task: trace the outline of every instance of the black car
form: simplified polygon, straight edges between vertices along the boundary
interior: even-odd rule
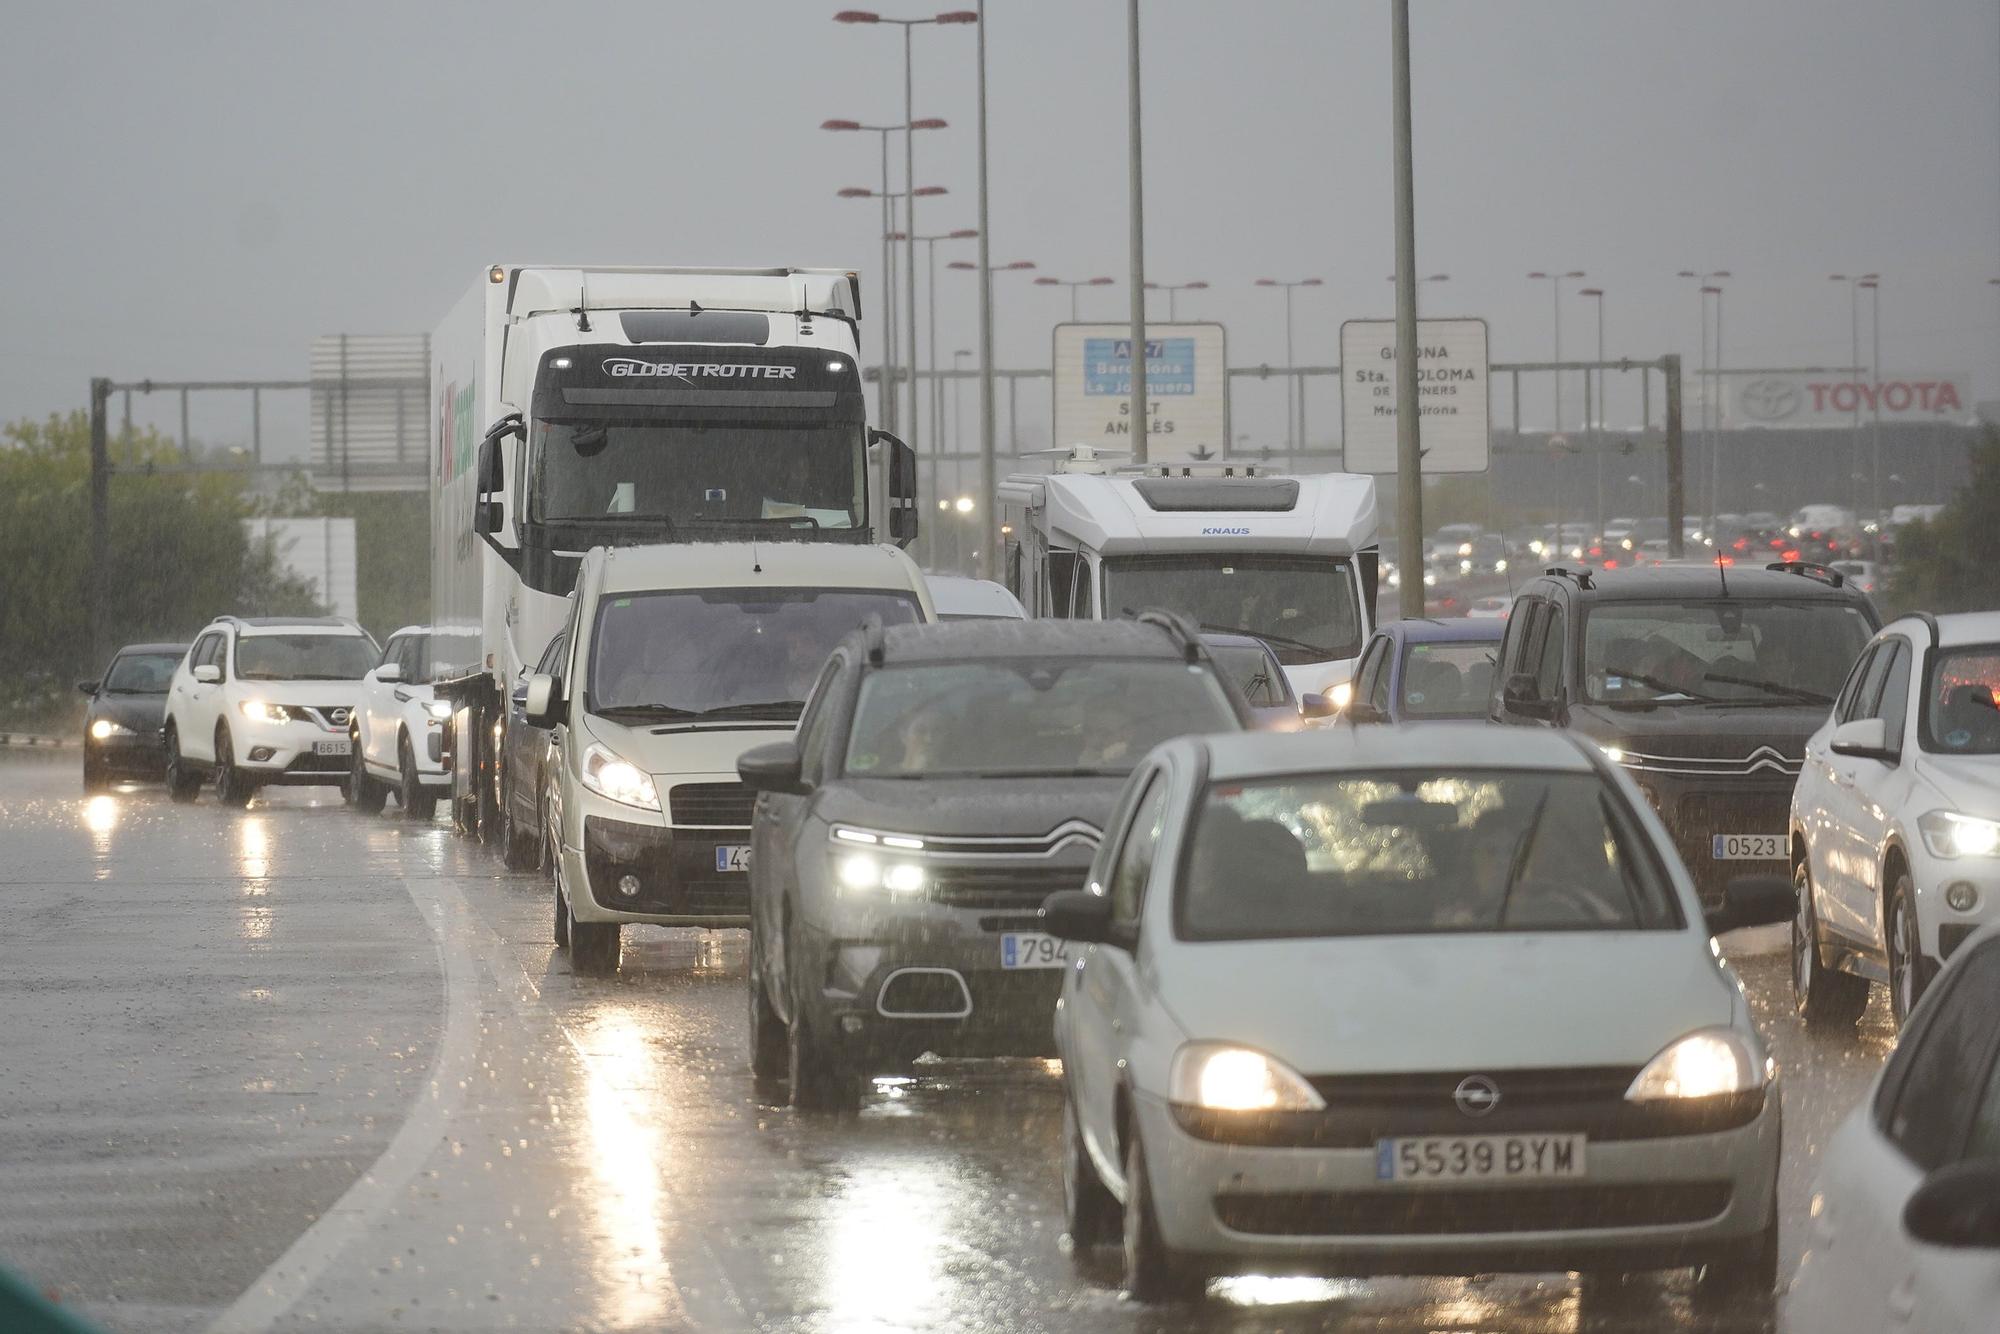
[[[165,769],[162,730],[167,693],[176,667],[186,652],[187,644],[149,643],[128,645],[117,651],[101,679],[78,682],[78,688],[89,698],[84,721],[83,785],[86,792],[101,791],[119,778],[159,778]]]
[[[1589,736],[1628,771],[1667,827],[1706,904],[1719,904],[1725,881],[1740,874],[1789,872],[1787,832],[1791,797],[1808,739],[1823,722],[1853,661],[1880,624],[1872,602],[1834,570],[1794,563],[1753,568],[1690,564],[1615,571],[1586,571],[1554,567],[1524,586],[1510,615],[1488,713],[1495,722],[1563,726]]]
[[[1037,909],[1051,891],[1080,886],[1127,775],[1158,742],[1184,733],[1242,730],[1252,712],[1189,624],[1153,612],[1137,621],[968,622],[869,628],[844,640],[823,670],[794,739],[750,750],[738,762],[742,780],[757,790],[750,869],[752,1066],[761,1082],[789,1077],[793,1105],[826,1110],[853,1107],[866,1077],[900,1071],[926,1051],[950,1058],[1053,1055],[1052,1016],[1065,960],[1061,943],[1038,929]]]

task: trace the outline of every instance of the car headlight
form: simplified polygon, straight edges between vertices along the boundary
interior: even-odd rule
[[[1353,683],[1349,680],[1330,684],[1322,692],[1335,710],[1344,710],[1352,702],[1354,691]]]
[[[923,849],[923,839],[837,825],[831,832],[836,877],[844,888],[864,892],[885,890],[897,894],[922,893],[928,885],[928,875],[919,863],[881,855],[886,851],[914,851]]]
[[[638,808],[657,812],[661,809],[657,791],[651,776],[600,744],[591,744],[583,755],[580,777],[586,787],[610,800]]]
[[[1710,1028],[1691,1033],[1669,1045],[1646,1065],[1625,1094],[1626,1101],[1701,1098],[1748,1092],[1765,1086],[1773,1070],[1769,1060],[1759,1061],[1742,1036],[1731,1028]]]
[[[1919,818],[1918,825],[1925,843],[1933,855],[1946,859],[1993,856],[2000,851],[2000,822],[1940,810],[1931,812]]]
[[[251,721],[271,723],[281,723],[287,720],[288,714],[285,706],[252,699],[240,701],[238,707],[243,716]]]
[[[1505,558],[1501,558],[1494,561],[1493,568],[1495,573],[1504,573],[1508,568],[1508,562]]]
[[[453,706],[449,701],[437,700],[431,700],[424,703],[424,709],[432,720],[442,721],[450,718],[453,712]]]
[[[1637,763],[1636,758],[1621,745],[1616,743],[1601,743],[1599,748],[1608,760],[1615,764],[1624,765],[1632,765]]]
[[[1225,1043],[1195,1042],[1182,1046],[1173,1059],[1169,1082],[1169,1100],[1180,1105],[1220,1111],[1315,1111],[1324,1109],[1324,1101],[1306,1080],[1284,1063],[1255,1049]]]
[[[137,735],[133,729],[109,719],[99,718],[90,725],[90,736],[95,739],[102,740],[115,736],[124,736]]]

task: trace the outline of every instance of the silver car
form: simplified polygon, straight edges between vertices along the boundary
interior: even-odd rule
[[[1699,1292],[1730,1300],[1768,1296],[1775,1285],[1780,1114],[1775,1071],[1739,983],[1711,941],[1715,932],[1788,919],[1793,901],[1782,877],[1738,880],[1707,918],[1666,832],[1634,786],[1591,744],[1565,735],[1451,723],[1415,729],[1364,728],[1342,737],[1259,733],[1175,739],[1136,768],[1083,889],[1050,896],[1042,910],[1047,931],[1073,942],[1055,1025],[1067,1096],[1064,1162],[1068,1229],[1077,1250],[1122,1236],[1127,1287],[1142,1301],[1197,1295],[1208,1276],[1239,1270],[1348,1274],[1704,1268]]]

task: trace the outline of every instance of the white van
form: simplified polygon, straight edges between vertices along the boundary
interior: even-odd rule
[[[747,748],[790,735],[837,642],[873,617],[888,625],[937,619],[923,575],[911,560],[893,546],[780,542],[594,548],[583,557],[557,671],[527,677],[523,713],[527,725],[553,729],[547,820],[554,872],[555,939],[579,973],[608,973],[617,969],[621,923],[727,928],[748,925],[750,827],[754,793],[737,778],[736,759]]]

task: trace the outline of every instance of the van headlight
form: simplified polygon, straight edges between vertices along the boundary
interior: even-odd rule
[[[2000,822],[1940,810],[1927,813],[1919,818],[1918,825],[1925,843],[1933,855],[1947,859],[1991,856],[2000,851]]]
[[[1627,1102],[1703,1098],[1748,1092],[1765,1086],[1774,1070],[1771,1061],[1759,1059],[1742,1036],[1731,1028],[1711,1028],[1690,1033],[1666,1047],[1647,1064],[1624,1095]]]
[[[1175,1104],[1209,1110],[1236,1112],[1323,1110],[1325,1102],[1305,1079],[1280,1060],[1251,1048],[1216,1042],[1191,1042],[1179,1048],[1171,1067],[1168,1097]]]
[[[580,778],[586,788],[612,801],[642,809],[657,812],[661,810],[657,791],[651,776],[602,745],[594,743],[587,748],[582,759]]]

